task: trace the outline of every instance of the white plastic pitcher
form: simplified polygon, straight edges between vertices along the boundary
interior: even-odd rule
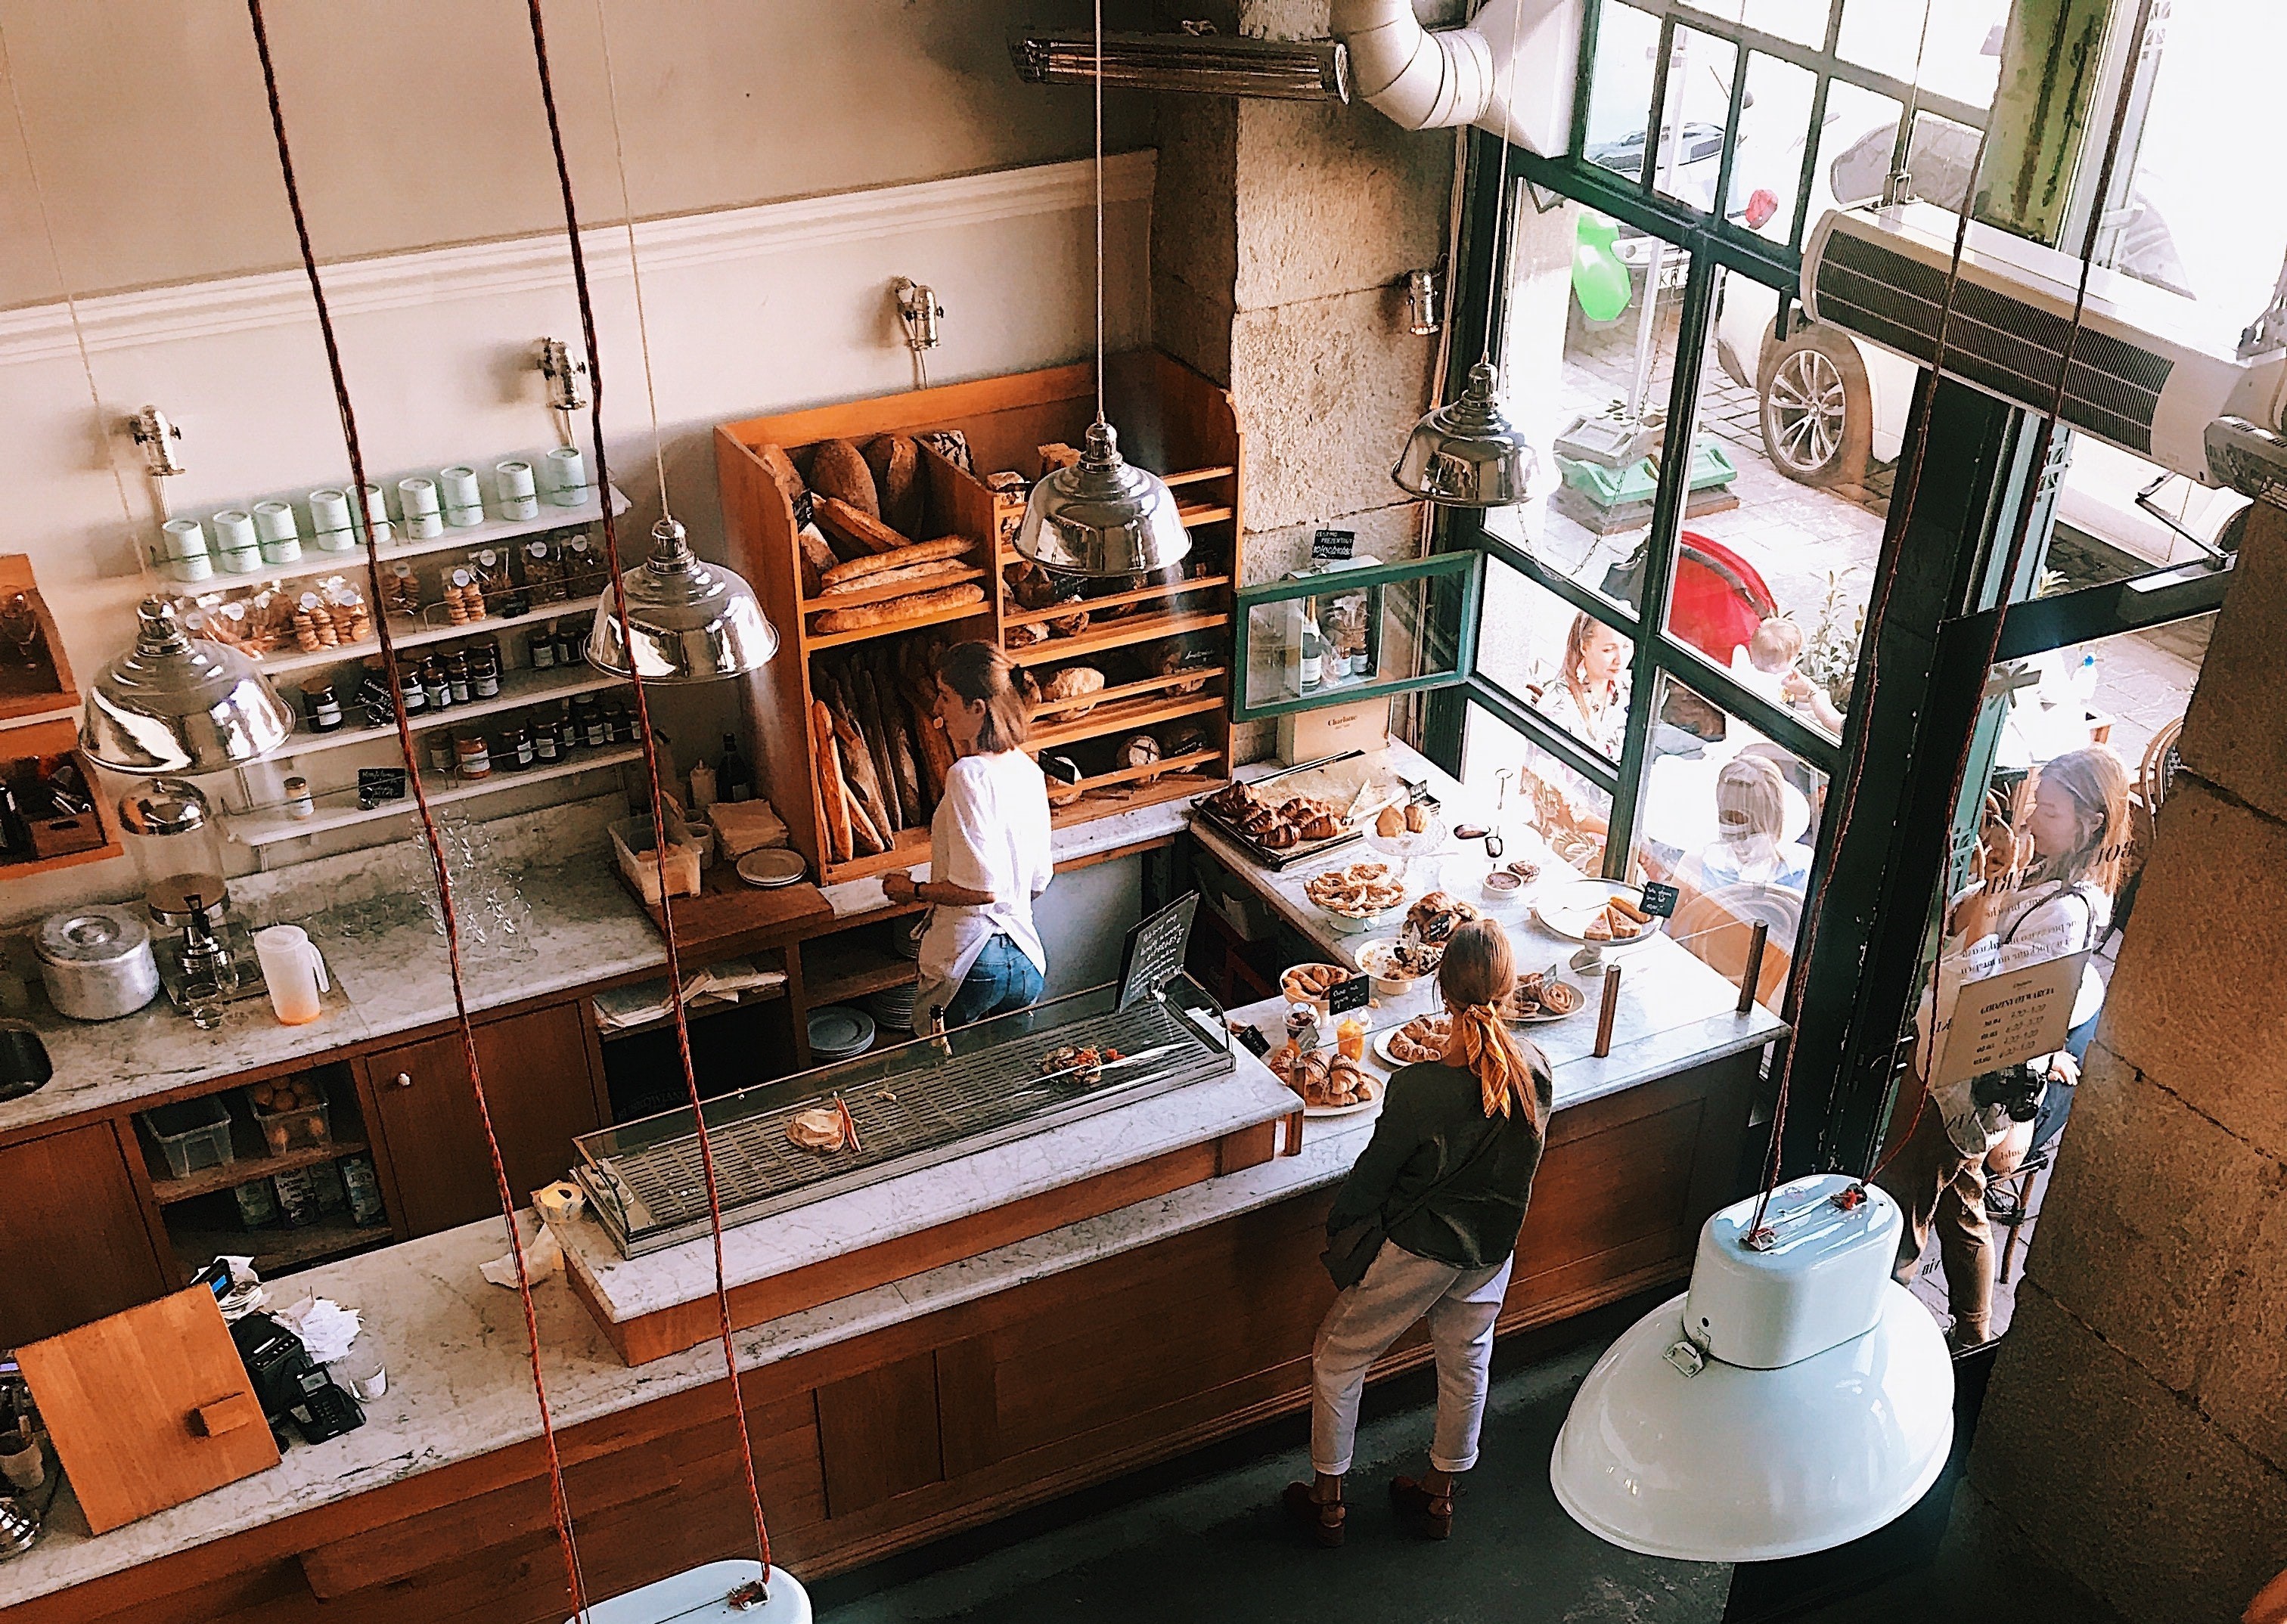
[[[294,926],[274,926],[257,932],[252,939],[274,1012],[281,1023],[297,1026],[315,1020],[322,1011],[321,994],[331,986],[321,956],[303,928]]]

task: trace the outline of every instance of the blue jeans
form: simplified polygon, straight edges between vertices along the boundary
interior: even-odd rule
[[[984,946],[944,1014],[947,1028],[965,1025],[1028,1006],[1039,998],[1045,986],[1041,972],[1006,934],[994,934]]]

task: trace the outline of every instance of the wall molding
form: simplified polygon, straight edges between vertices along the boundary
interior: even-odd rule
[[[774,256],[855,240],[975,225],[1091,208],[1094,199],[1092,164],[1080,160],[641,221],[635,230],[644,268],[649,272]],[[461,298],[571,288],[569,247],[559,233],[447,247],[331,264],[324,267],[328,299],[337,317],[390,311]],[[305,277],[297,270],[257,273],[99,296],[77,302],[87,347],[97,352],[309,322],[315,319]],[[0,311],[0,366],[73,359],[76,353],[68,305],[59,302]],[[1155,178],[1156,152],[1146,150],[1108,157],[1104,187],[1106,206],[1149,201]],[[629,277],[624,224],[585,227],[582,236],[591,278],[600,281]]]

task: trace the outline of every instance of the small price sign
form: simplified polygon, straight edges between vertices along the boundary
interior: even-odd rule
[[[1314,563],[1348,561],[1354,557],[1357,535],[1353,530],[1319,529],[1314,534],[1311,546],[1311,558]]]
[[[360,768],[357,773],[357,792],[360,808],[367,809],[404,798],[408,785],[406,769],[395,768]]]
[[[1236,1027],[1236,1036],[1241,1045],[1258,1058],[1264,1058],[1270,1053],[1270,1041],[1256,1028],[1250,1026]]]
[[[1371,992],[1371,979],[1359,974],[1333,986],[1326,994],[1327,1005],[1330,1015],[1338,1015],[1364,1008],[1368,1005]]]
[[[1672,917],[1680,899],[1680,892],[1674,886],[1649,881],[1643,887],[1640,905],[1645,912],[1654,917]]]

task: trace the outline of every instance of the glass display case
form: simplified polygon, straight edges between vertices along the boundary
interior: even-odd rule
[[[1235,1069],[1231,1037],[1220,1005],[1183,973],[1121,1007],[1119,986],[1107,984],[925,1039],[911,1040],[705,1101],[705,1121],[725,1225],[745,1223],[1012,1139],[1019,1139]],[[692,1110],[687,1107],[580,1137],[574,1172],[623,1257],[637,1257],[708,1233],[707,1194]],[[840,1143],[814,1147],[803,1139],[813,1124]]]
[[[1391,564],[1365,559],[1329,564],[1238,591],[1236,662],[1240,676],[1233,719],[1243,721],[1330,705],[1450,685],[1467,676],[1473,656],[1483,557],[1476,552],[1454,552]]]

